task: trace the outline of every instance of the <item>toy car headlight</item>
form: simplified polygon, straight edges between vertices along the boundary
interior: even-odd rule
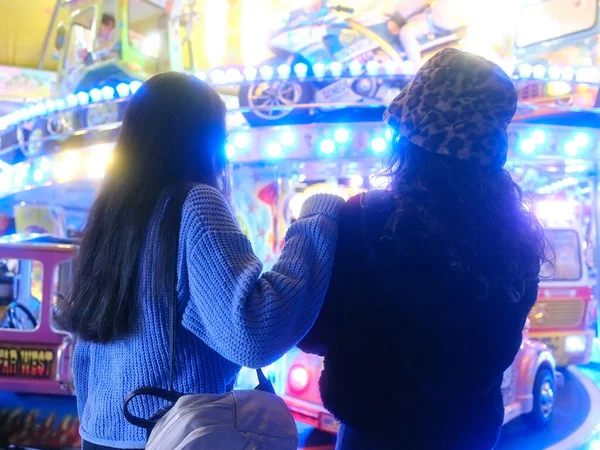
[[[584,352],[586,348],[586,336],[567,336],[565,340],[565,351],[568,353],[577,353]]]

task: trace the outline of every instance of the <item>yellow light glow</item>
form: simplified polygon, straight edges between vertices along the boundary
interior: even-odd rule
[[[493,60],[499,58],[495,50],[503,41],[507,37],[508,33],[516,27],[516,21],[518,17],[519,0],[509,0],[492,2],[477,0],[464,0],[460,2],[460,7],[468,11],[468,21],[469,25],[467,37],[465,39],[466,49],[471,52]]]
[[[242,4],[241,22],[240,26],[241,36],[241,56],[244,64],[251,65],[256,65],[265,60],[268,53],[268,43],[271,26],[275,26],[273,15],[270,8],[259,5],[260,0],[245,0]],[[257,24],[267,24],[267,26],[260,26]]]
[[[59,156],[56,164],[54,170],[54,176],[59,182],[63,182],[71,180],[75,177],[81,163],[81,157],[78,151],[73,150],[65,152]]]
[[[213,67],[223,63],[226,51],[227,33],[227,19],[228,5],[226,1],[213,1],[205,2],[205,14],[206,20],[204,21],[206,49],[207,56],[210,66]]]
[[[99,179],[104,177],[106,168],[112,157],[112,145],[99,145],[92,149],[89,153],[86,160],[86,168],[88,177],[94,179]]]
[[[567,95],[571,93],[571,86],[567,83],[563,81],[558,81],[556,82],[549,82],[547,85],[548,95],[552,97],[559,97]]]

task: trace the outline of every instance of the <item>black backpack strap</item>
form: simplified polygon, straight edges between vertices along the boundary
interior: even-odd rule
[[[123,405],[123,413],[127,421],[132,424],[139,427],[144,428],[149,431],[153,428],[156,423],[177,401],[183,394],[180,394],[173,391],[154,387],[143,387],[135,390],[128,394]],[[150,396],[166,400],[169,404],[160,410],[150,418],[143,418],[135,416],[129,409],[129,405],[133,399],[142,396]]]

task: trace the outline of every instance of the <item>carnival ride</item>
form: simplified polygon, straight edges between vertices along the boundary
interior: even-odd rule
[[[173,2],[183,9],[169,9],[169,25],[160,29],[169,34],[169,54],[158,50],[171,69],[187,69],[219,90],[229,104],[230,138],[226,148],[236,187],[233,200],[239,220],[266,267],[273,263],[286,230],[304,196],[313,191],[331,190],[346,196],[361,190],[386,186],[386,180],[379,172],[392,135],[380,122],[382,108],[415,74],[415,66],[402,60],[400,49],[386,47],[387,40],[373,36],[366,20],[353,20],[344,9],[335,10],[329,23],[306,24],[274,34],[275,58],[257,66],[217,68],[198,72],[180,58],[185,37],[177,34],[183,22],[184,3]],[[532,313],[530,335],[547,343],[556,353],[559,366],[587,361],[596,320],[592,290],[599,258],[600,233],[596,225],[599,175],[600,125],[596,119],[600,71],[593,63],[597,55],[587,47],[598,33],[599,21],[552,34],[549,42],[531,42],[517,38],[514,51],[518,61],[507,59],[501,64],[513,78],[520,94],[519,112],[510,130],[509,170],[523,188],[539,216],[568,218],[572,223],[548,226],[576,231],[577,255],[581,276],[576,280],[548,279],[537,307]],[[63,93],[35,102],[0,117],[0,213],[13,216],[15,204],[58,204],[65,208],[69,227],[80,229],[106,167],[111,161],[112,150],[127,103],[149,74],[166,69],[152,56],[142,56],[130,41],[128,15],[134,0],[115,4],[121,50],[82,65],[78,76],[68,77],[61,71]],[[88,37],[96,36],[96,27],[109,2],[80,1],[69,25],[56,24],[57,50],[63,51],[63,68],[71,45],[67,40],[86,19]],[[284,391],[288,375],[285,363],[270,370],[280,392]],[[569,213],[559,207],[563,202],[585,205],[586,214]],[[594,58],[568,59],[573,50],[583,48]],[[462,46],[462,39],[451,38],[443,44]],[[303,43],[307,36],[314,40],[310,51]],[[585,14],[600,15],[597,6]],[[436,36],[426,39],[435,48]],[[13,341],[0,337],[0,344]],[[565,311],[572,315],[565,323]],[[332,43],[341,46],[332,52]],[[95,51],[94,43],[85,48]],[[295,41],[301,48],[290,47]]]
[[[78,431],[78,424],[74,394],[71,361],[74,339],[70,334],[61,330],[54,321],[53,310],[56,296],[64,295],[71,273],[71,264],[75,249],[72,241],[44,235],[22,237],[17,235],[0,238],[0,258],[4,263],[5,272],[2,281],[11,288],[2,295],[7,307],[1,309],[0,326],[0,377],[2,388],[12,392],[12,397],[3,400],[0,410],[0,446],[16,445],[57,448],[78,447],[81,443]],[[40,279],[35,277],[33,267],[37,264],[41,269]],[[33,289],[36,281],[40,284],[39,289]],[[37,310],[32,308],[32,304],[37,304]]]

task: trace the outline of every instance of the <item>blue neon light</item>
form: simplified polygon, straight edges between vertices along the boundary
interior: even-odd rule
[[[564,149],[564,153],[568,156],[571,157],[576,157],[579,152],[580,148],[577,143],[578,142],[572,141],[568,141],[565,145]]]
[[[281,156],[282,152],[282,145],[276,142],[271,142],[267,147],[267,152],[268,156],[275,158]]]
[[[375,137],[371,142],[371,149],[376,153],[380,153],[384,152],[387,148],[387,143],[385,139],[380,137]]]
[[[320,144],[319,148],[322,153],[326,155],[328,155],[332,154],[335,150],[335,143],[333,140],[329,139],[323,139]]]
[[[281,134],[280,139],[281,142],[284,146],[289,147],[294,145],[296,141],[296,135],[293,131],[289,130],[286,130]]]
[[[138,89],[142,86],[142,82],[136,80],[129,83],[129,85],[130,91],[132,95],[136,93]]]
[[[532,135],[532,138],[533,142],[537,145],[541,145],[545,144],[546,140],[546,135],[545,131],[541,130],[535,130]]]
[[[347,143],[350,137],[350,134],[348,130],[344,128],[339,128],[334,132],[334,137],[335,141],[341,144],[343,144]]]
[[[588,134],[584,132],[581,132],[577,133],[574,140],[576,144],[580,147],[587,147],[589,144],[590,140]]]
[[[241,149],[246,149],[249,144],[250,140],[248,134],[246,133],[237,133],[234,139],[234,142],[235,146]]]
[[[521,152],[526,155],[530,155],[534,153],[536,149],[536,144],[534,140],[532,139],[526,139],[521,142],[519,147]]]

